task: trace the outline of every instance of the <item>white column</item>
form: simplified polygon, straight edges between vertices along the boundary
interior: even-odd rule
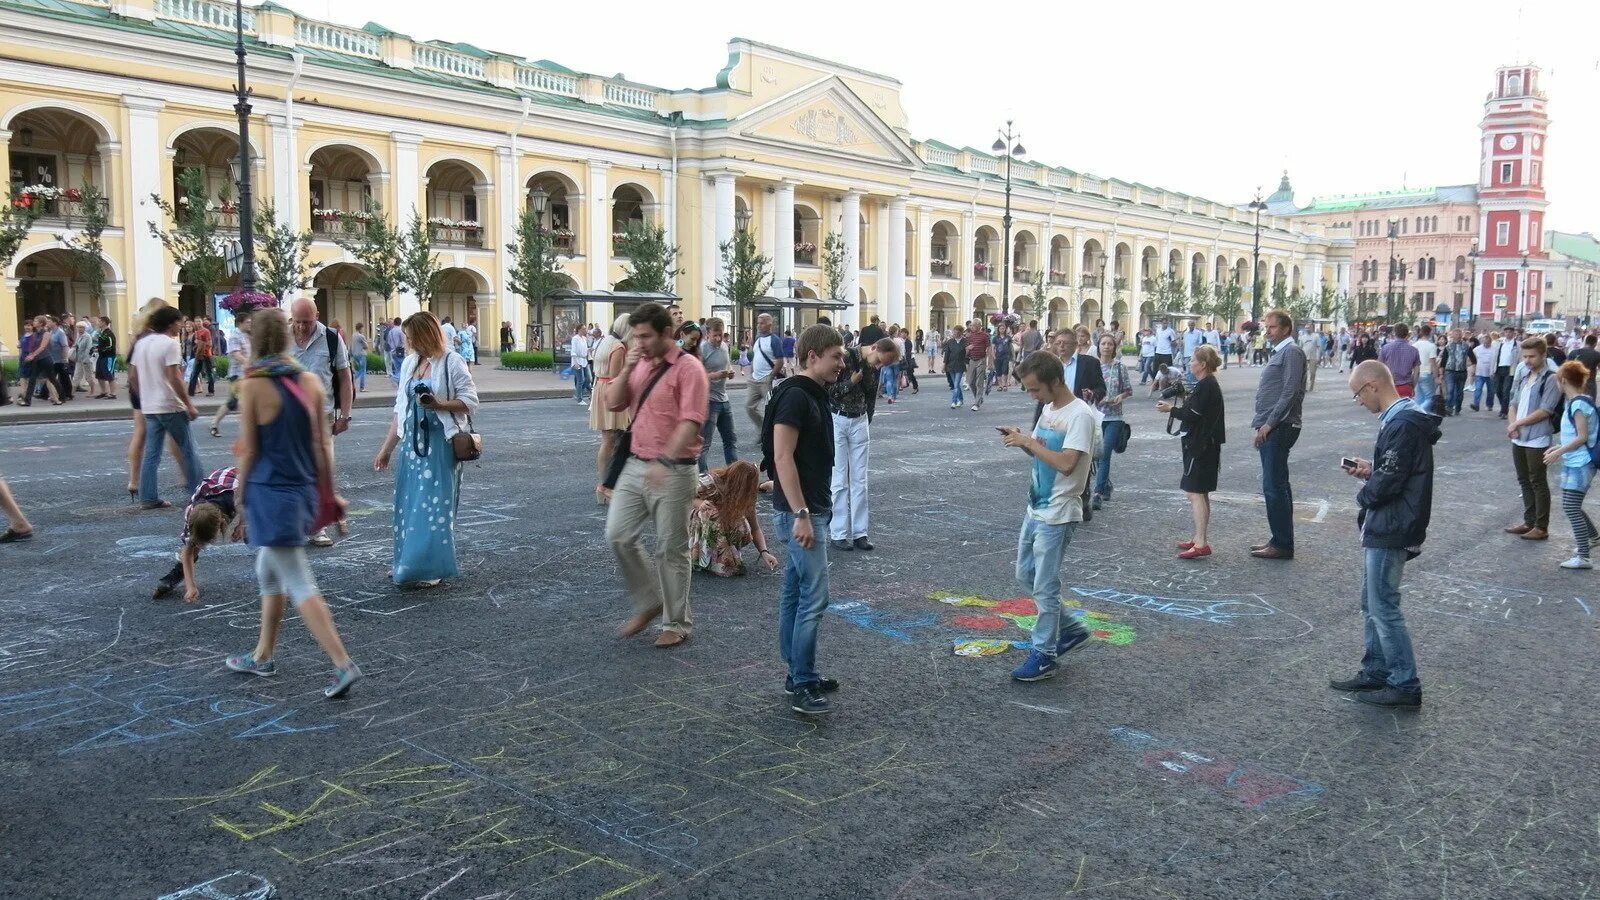
[[[796,182],[785,180],[776,187],[774,197],[775,240],[774,245],[774,297],[790,297],[787,282],[794,277],[794,246],[796,239],[794,231],[794,203]]]
[[[974,278],[976,217],[974,211],[963,212],[962,223],[962,249],[960,263],[961,296],[957,297],[957,320],[963,323],[972,317],[975,294],[975,282]]]
[[[844,312],[843,323],[853,328],[860,327],[861,319],[859,304],[860,292],[860,206],[861,196],[859,192],[851,191],[844,195],[841,202],[840,227],[844,243],[844,281],[842,289],[850,308]]]
[[[609,163],[590,160],[587,165],[588,182],[586,192],[590,200],[580,220],[580,227],[588,226],[589,285],[591,289],[601,290],[610,289],[610,261],[612,254],[610,200],[607,171],[610,167]],[[608,317],[610,311],[601,309],[599,304],[587,304],[586,321],[597,321]]]
[[[421,204],[421,184],[418,159],[418,148],[422,138],[414,134],[396,132],[391,134],[393,149],[392,197],[388,205],[390,217],[397,227],[403,230],[409,226],[414,208],[420,216],[426,214]],[[413,294],[407,291],[398,291],[394,298],[398,316],[403,318],[419,311],[420,305]],[[379,183],[375,183],[374,195],[382,200],[383,196]]]
[[[934,291],[932,284],[931,243],[932,211],[924,206],[919,206],[916,210],[916,227],[913,237],[915,244],[914,255],[917,265],[917,293],[913,301],[917,310],[917,325],[925,330],[931,328],[931,304]]]
[[[736,176],[729,172],[720,172],[712,175],[715,210],[714,217],[711,223],[715,229],[712,235],[712,252],[715,262],[712,270],[715,274],[712,283],[724,274],[720,254],[720,247],[733,239],[735,227],[735,190]],[[712,303],[716,301],[714,289],[709,291],[706,306],[701,310],[708,315]]]
[[[906,211],[907,197],[895,197],[887,203],[885,221],[880,223],[880,230],[887,231],[887,258],[879,260],[879,280],[888,296],[887,305],[889,321],[904,325],[906,318],[905,290],[906,284]],[[887,271],[887,283],[883,282]]]
[[[497,203],[496,212],[497,227],[494,232],[498,240],[493,248],[496,253],[498,283],[495,293],[502,298],[501,317],[510,323],[520,346],[525,340],[525,325],[529,311],[526,299],[512,294],[508,288],[514,259],[504,247],[515,240],[520,217],[523,196],[517,174],[517,158],[510,146],[495,147],[496,161],[496,182],[500,187],[496,194]],[[494,346],[498,347],[498,328]]]
[[[1336,264],[1336,276],[1338,291],[1348,294],[1351,290],[1351,263],[1347,262],[1341,262]]]
[[[758,228],[758,252],[775,262],[777,251],[776,188],[767,188],[764,194],[757,194],[763,199],[759,225],[751,225]]]
[[[128,230],[133,246],[133,274],[134,294],[129,305],[130,309],[138,309],[151,299],[159,297],[175,304],[177,298],[168,296],[172,279],[166,269],[166,252],[160,240],[151,230],[151,226],[165,228],[161,211],[150,199],[152,195],[162,193],[161,180],[162,141],[159,133],[158,114],[164,105],[163,100],[126,94],[122,99],[123,106],[128,111],[129,127],[126,143],[130,165]]]

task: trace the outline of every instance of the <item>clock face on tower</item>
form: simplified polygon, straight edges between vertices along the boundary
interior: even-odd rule
[[[1504,150],[1511,150],[1515,148],[1517,142],[1515,135],[1506,134],[1501,137],[1499,143],[1500,148]]]
[[[1542,144],[1542,139],[1536,136],[1532,138],[1532,148],[1536,151],[1541,149]]]

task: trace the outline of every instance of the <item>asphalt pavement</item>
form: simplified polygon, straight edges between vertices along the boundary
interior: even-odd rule
[[[0,549],[0,895],[21,897],[348,898],[995,898],[1038,895],[1107,898],[1588,898],[1600,881],[1600,787],[1595,786],[1596,573],[1558,570],[1572,548],[1558,511],[1551,541],[1534,544],[1500,533],[1520,508],[1501,422],[1484,414],[1446,421],[1429,543],[1406,571],[1405,596],[1426,696],[1420,712],[1371,709],[1325,686],[1355,671],[1362,652],[1354,481],[1337,469],[1340,456],[1369,455],[1377,419],[1351,403],[1341,376],[1323,369],[1292,458],[1298,555],[1292,563],[1251,560],[1247,547],[1267,536],[1248,424],[1255,372],[1224,372],[1229,429],[1209,559],[1181,562],[1172,543],[1189,533],[1176,446],[1142,392],[1130,403],[1133,441],[1114,461],[1112,502],[1076,535],[1064,562],[1065,597],[1097,636],[1045,683],[1012,683],[1032,610],[1011,573],[1029,473],[1023,455],[1002,448],[992,425],[1027,425],[1033,404],[1016,391],[992,394],[981,413],[949,409],[942,376],[925,376],[922,394],[879,409],[871,442],[872,553],[834,553],[819,662],[843,683],[831,718],[811,722],[788,711],[775,643],[776,575],[694,579],[694,639],[671,651],[613,635],[628,611],[593,493],[593,437],[570,399],[492,403],[476,418],[488,453],[465,470],[457,540],[463,577],[430,591],[390,584],[392,477],[370,469],[385,421],[365,414],[337,444],[341,489],[354,505],[352,533],[312,561],[347,645],[368,676],[342,701],[320,698],[330,667],[298,620],[286,621],[274,680],[230,674],[221,659],[252,647],[259,619],[250,550],[235,544],[205,551],[200,603],[149,600],[177,545],[179,512],[140,512],[125,503],[126,420],[0,428],[0,468],[37,527],[36,539]],[[225,464],[236,418],[218,439],[200,437],[207,470]],[[184,500],[172,462],[163,460],[163,497]],[[739,410],[740,441],[755,433]]]

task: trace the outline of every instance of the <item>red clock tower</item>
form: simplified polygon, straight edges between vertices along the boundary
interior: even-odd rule
[[[1545,209],[1544,169],[1545,141],[1549,122],[1546,99],[1538,85],[1539,69],[1529,64],[1498,68],[1495,87],[1486,100],[1482,131],[1481,167],[1479,183],[1480,223],[1475,271],[1478,282],[1478,315],[1502,320],[1543,316],[1543,264],[1548,260],[1543,229]]]

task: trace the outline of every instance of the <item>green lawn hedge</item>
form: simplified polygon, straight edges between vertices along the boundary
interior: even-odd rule
[[[515,351],[506,353],[500,355],[500,366],[505,369],[531,371],[548,371],[554,369],[554,351]]]

